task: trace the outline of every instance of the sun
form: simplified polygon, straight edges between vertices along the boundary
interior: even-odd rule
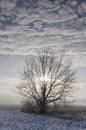
[[[48,75],[44,75],[46,76],[41,76],[40,79],[41,81],[45,81],[46,82],[50,81],[50,79]]]

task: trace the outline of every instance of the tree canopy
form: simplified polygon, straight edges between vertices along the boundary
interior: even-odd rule
[[[67,97],[71,95],[73,91],[74,87],[75,77],[75,72],[73,69],[71,60],[69,60],[64,56],[66,55],[58,53],[53,49],[48,48],[44,48],[37,51],[36,56],[33,56],[31,60],[31,61],[26,60],[25,66],[23,71],[21,75],[20,82],[17,86],[19,94],[25,98],[26,99],[28,99],[28,102],[33,103],[37,105],[40,113],[43,114],[45,114],[46,110],[46,106],[51,103],[56,102],[60,100],[60,101],[64,99],[64,97]]]

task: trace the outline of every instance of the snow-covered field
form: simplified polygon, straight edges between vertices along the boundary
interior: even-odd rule
[[[44,116],[35,114],[31,114],[23,113],[19,110],[13,109],[15,110],[0,109],[0,130],[86,130],[86,117],[82,117],[72,116],[68,114],[66,115],[62,115],[62,117],[60,117],[60,114],[54,117],[55,116]]]

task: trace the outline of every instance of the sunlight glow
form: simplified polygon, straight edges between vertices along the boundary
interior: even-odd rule
[[[40,78],[41,81],[46,81],[44,82],[50,81],[50,78],[46,75],[41,77]]]

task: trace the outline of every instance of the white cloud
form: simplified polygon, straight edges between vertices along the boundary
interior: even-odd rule
[[[15,6],[15,2],[13,2],[9,0],[1,0],[0,3],[0,8],[10,10],[14,8]]]
[[[81,4],[83,11],[86,12],[86,2],[85,2]]]
[[[13,78],[15,77],[11,78],[13,77],[0,77],[0,85],[1,83],[0,88],[1,86],[4,87],[2,86],[7,84],[11,86],[12,84],[12,86],[17,84],[19,80],[18,78]]]
[[[16,7],[16,0],[12,2],[9,0],[0,0],[0,5],[1,9],[2,9],[0,18],[3,20],[0,25],[4,27],[4,29],[0,29],[0,54],[26,54],[24,55],[28,54],[30,49],[33,50],[38,47],[46,46],[50,46],[55,48],[68,50],[67,51],[69,55],[74,53],[75,57],[77,56],[75,55],[86,53],[86,29],[81,27],[83,27],[83,23],[86,23],[86,19],[85,17],[77,18],[77,11],[83,14],[86,10],[85,5],[86,3],[81,3],[79,6],[77,1],[73,0],[73,2],[69,1],[64,5],[60,5],[60,1],[59,0],[57,1],[51,2],[47,0],[42,1],[40,0],[36,3],[37,8],[30,7],[30,4],[28,8],[23,7],[25,8]],[[8,19],[10,19],[11,24],[8,24]],[[74,9],[70,7],[73,5]],[[75,10],[75,8],[76,4],[77,6]],[[13,23],[17,23],[16,24],[12,24]],[[80,60],[76,62],[78,63]],[[4,16],[6,15],[7,17]]]
[[[40,47],[45,45],[50,46],[55,46],[59,48],[60,49],[65,49],[69,52],[73,52],[72,53],[76,52],[76,54],[79,53],[83,53],[83,51],[86,52],[86,45],[85,40],[86,42],[85,32],[86,32],[85,30],[81,31],[79,31],[72,29],[62,28],[48,27],[44,28],[44,31],[42,32],[37,32],[33,27],[32,29],[27,27],[15,26],[8,26],[5,31],[1,31],[2,37],[1,35],[0,42],[1,40],[0,49],[0,53],[11,54],[24,54],[24,52],[28,52],[29,49],[32,48]],[[12,50],[12,51],[10,50],[11,48]]]
[[[42,0],[44,1],[39,0],[39,5],[49,9],[55,8],[59,2],[58,0],[57,2],[57,0],[53,2],[54,1],[51,2],[47,0]]]
[[[77,5],[77,1],[76,0],[72,0],[70,3],[71,5],[75,7]]]
[[[81,54],[83,55],[79,54],[81,55],[74,55],[73,60],[74,66],[79,66],[86,67],[86,53],[85,55]]]

